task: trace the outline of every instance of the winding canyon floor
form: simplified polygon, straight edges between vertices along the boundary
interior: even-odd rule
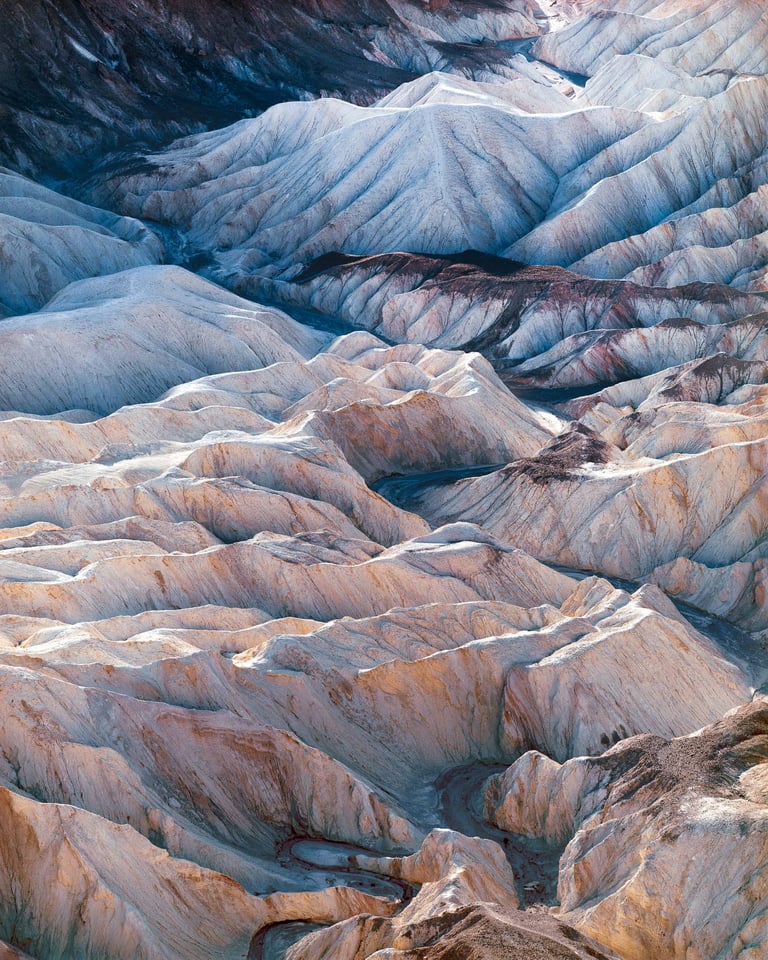
[[[110,2],[8,2],[0,44],[0,613],[0,960],[764,960],[768,955],[768,15],[761,0],[372,0]]]

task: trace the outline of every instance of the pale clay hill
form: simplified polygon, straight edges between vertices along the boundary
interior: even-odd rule
[[[400,253],[363,257],[332,255],[316,259],[290,283],[258,280],[260,290],[288,306],[309,307],[324,315],[343,318],[390,340],[483,351],[491,360],[511,362],[503,367],[521,380],[529,379],[528,371],[536,371],[542,386],[565,387],[624,380],[641,369],[648,373],[666,369],[676,355],[682,360],[711,356],[719,342],[725,351],[744,359],[758,358],[768,297],[759,293],[742,293],[718,284],[690,284],[669,288],[591,279],[554,266],[531,266],[471,251],[453,255],[429,256]],[[570,352],[575,362],[562,366],[562,380],[551,366]],[[595,344],[592,358],[584,357],[583,343]]]
[[[69,284],[36,313],[12,317],[0,325],[0,348],[5,362],[5,376],[0,392],[0,409],[47,415],[70,409],[108,414],[125,405],[156,398],[172,386],[210,374],[250,370],[278,363],[301,363],[329,338],[299,325],[280,312],[246,302],[177,267],[151,265]]]
[[[173,226],[187,254],[208,255],[218,277],[240,290],[252,290],[252,275],[290,279],[297,264],[334,251],[366,255],[408,249],[429,253],[453,253],[472,248],[532,263],[570,265],[595,277],[630,277],[670,285],[697,280],[711,280],[759,290],[768,261],[763,187],[768,137],[764,111],[768,78],[762,74],[733,72],[727,84],[704,86],[697,96],[685,95],[671,105],[591,102],[590,82],[570,101],[564,98],[555,113],[540,110],[524,83],[476,88],[473,100],[466,95],[467,84],[447,75],[428,85],[420,80],[408,99],[387,98],[364,109],[334,99],[276,106],[256,119],[182,141],[163,152],[142,158],[135,173],[129,164],[92,193],[98,202],[114,205],[127,214]],[[667,76],[662,70],[657,81],[663,88]],[[646,82],[657,82],[633,69]]]
[[[46,5],[11,3],[0,52],[0,298],[0,960],[725,960],[763,960],[768,951],[768,338],[768,125],[768,17],[759,1],[599,0],[401,0],[208,3],[117,5],[68,0]]]
[[[113,273],[120,270],[159,262],[164,254],[162,244],[156,235],[142,224],[75,201],[0,167],[0,254],[3,266],[3,281],[0,293],[0,316],[19,314],[42,307],[52,296],[73,281]]]

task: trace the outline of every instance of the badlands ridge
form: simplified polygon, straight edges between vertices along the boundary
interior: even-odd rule
[[[768,19],[759,0],[510,0],[245,3],[41,3],[11,3],[0,47],[0,464],[0,960],[764,960],[768,952]]]

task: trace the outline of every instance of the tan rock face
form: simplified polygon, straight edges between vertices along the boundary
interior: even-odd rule
[[[693,735],[671,741],[647,736],[630,738],[599,757],[573,759],[561,766],[535,752],[527,754],[488,784],[485,801],[488,818],[513,831],[524,830],[565,847],[560,864],[559,896],[564,917],[587,934],[600,930],[601,941],[627,958],[670,957],[759,956],[768,920],[762,905],[766,856],[765,761],[768,749],[765,700],[757,700]],[[642,919],[649,911],[656,918],[652,926]]]
[[[480,957],[497,960],[516,955],[544,960],[611,960],[617,955],[605,951],[594,941],[560,921],[543,914],[518,913],[508,907],[501,913],[490,908],[485,904],[477,904],[443,912],[439,918],[402,924],[396,921],[385,926],[375,919],[363,918],[308,937],[286,954],[288,960],[298,960],[302,953],[323,958],[360,956],[360,950],[369,951],[372,943],[384,942],[392,936],[389,927],[399,927],[391,948],[383,947],[367,955],[381,957],[396,957],[400,960],[442,960],[452,957]],[[346,940],[356,942],[353,948],[346,948]],[[355,949],[357,953],[349,953],[346,949]]]
[[[9,169],[0,179],[0,960],[764,960],[768,954],[768,581],[767,20],[761,3],[564,0],[242,2],[8,3],[0,32],[0,154],[21,169],[71,174],[46,188]]]
[[[634,578],[652,577],[653,571],[680,556],[711,567],[728,565],[746,559],[760,561],[764,552],[766,446],[761,425],[756,425],[756,439],[748,440],[738,425],[724,429],[718,444],[700,453],[695,438],[699,425],[691,424],[693,452],[682,452],[688,445],[679,434],[673,450],[611,446],[589,428],[579,427],[558,438],[534,458],[518,461],[490,475],[440,487],[424,487],[415,498],[402,501],[423,511],[434,522],[444,522],[460,516],[478,523],[547,561]],[[704,477],[728,476],[730,484],[708,485]],[[614,437],[613,425],[604,431],[607,437]]]

